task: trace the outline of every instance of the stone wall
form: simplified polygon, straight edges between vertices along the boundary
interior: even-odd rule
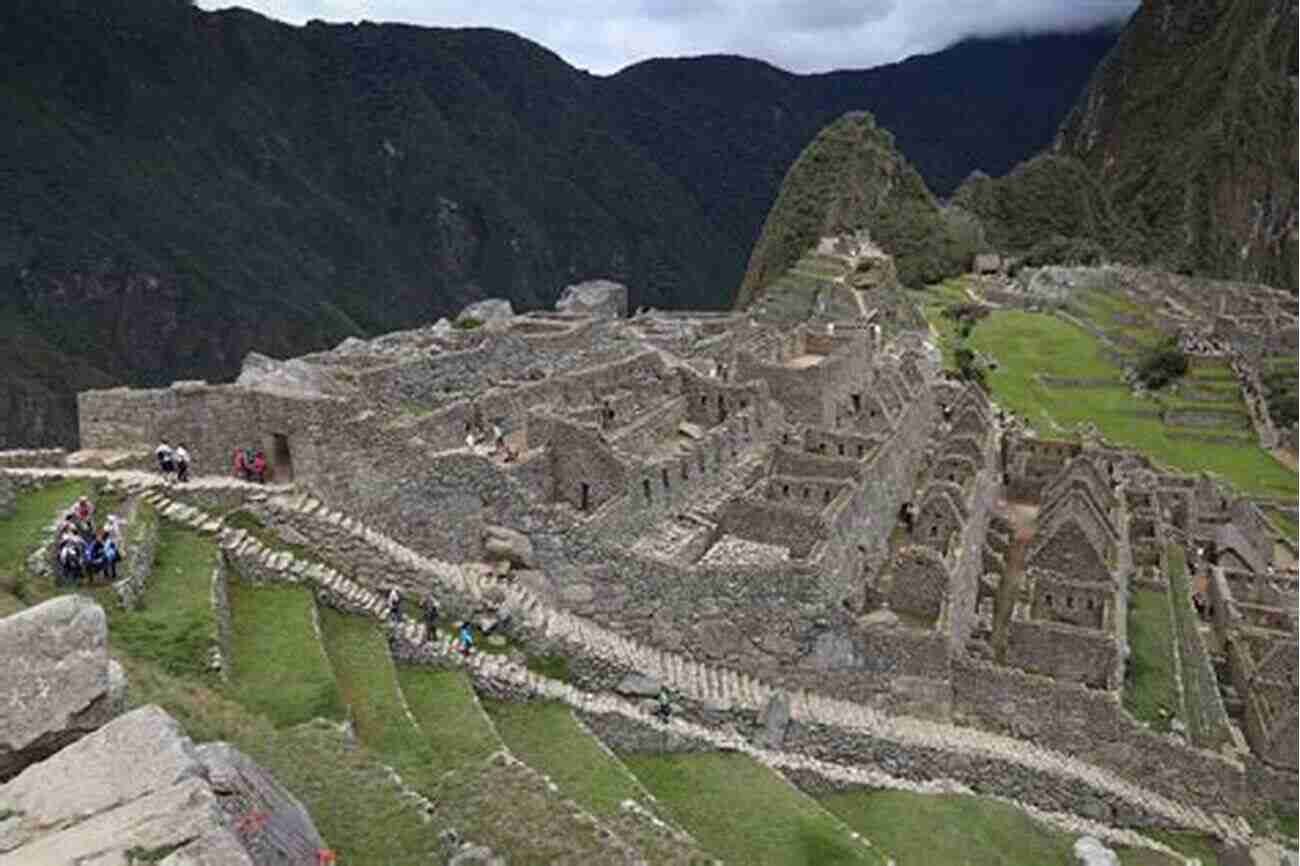
[[[229,681],[231,653],[231,613],[228,596],[227,555],[223,552],[218,553],[210,578],[210,603],[215,622],[215,637],[210,666],[225,683]]]
[[[1013,619],[1009,622],[1006,663],[1027,672],[1049,676],[1058,680],[1081,683],[1094,688],[1107,688],[1115,686],[1110,680],[1116,665],[1118,649],[1115,639],[1102,632],[1061,623]]]
[[[159,518],[153,506],[137,497],[132,502],[126,513],[125,537],[122,541],[122,560],[118,566],[119,579],[112,585],[124,607],[134,608],[146,590],[152,571],[159,539]]]
[[[1217,754],[1191,748],[1150,731],[1122,710],[1117,693],[1074,686],[967,658],[953,659],[953,713],[980,727],[1035,742],[1107,768],[1169,797],[1239,814],[1251,811],[1253,797],[1241,765]]]
[[[6,476],[0,473],[0,519],[4,519],[9,517],[14,513],[17,494],[17,490],[16,485]]]
[[[6,467],[19,468],[63,466],[67,455],[66,450],[59,448],[51,449],[26,449],[0,450],[0,469]]]

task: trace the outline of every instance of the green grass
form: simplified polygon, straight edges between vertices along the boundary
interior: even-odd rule
[[[644,793],[626,767],[599,746],[593,736],[578,725],[568,707],[560,703],[539,701],[519,702],[483,701],[502,739],[511,750],[528,764],[551,777],[564,792],[595,813],[610,816],[619,814],[619,804],[625,799],[644,800]]]
[[[1181,715],[1176,682],[1177,673],[1173,653],[1173,634],[1166,594],[1155,590],[1139,589],[1133,593],[1128,606],[1128,638],[1132,654],[1122,696],[1123,705],[1135,718],[1148,723],[1157,731],[1168,732],[1170,716]]]
[[[757,866],[826,866],[855,863],[885,863],[881,850],[851,839],[845,826],[766,767],[744,755],[733,753],[693,753],[685,754],[628,754],[620,757],[672,817],[710,851],[727,862]]]
[[[1073,845],[1077,837],[1040,822],[1011,805],[989,799],[965,795],[926,795],[901,791],[861,790],[828,794],[818,797],[818,801],[852,828],[873,840],[902,866],[921,864],[928,866],[1074,866]],[[1123,866],[1180,866],[1182,862],[1150,849],[1115,847]],[[1179,840],[1181,844],[1205,844],[1205,839],[1186,835]],[[1202,859],[1204,866],[1216,863],[1211,850],[1209,859]]]
[[[932,866],[1041,866],[1048,864],[1073,865],[1072,838],[1030,818],[1027,814],[1007,804],[972,796],[952,795],[932,796],[899,791],[845,791],[818,797],[818,801],[848,825],[876,843],[900,864],[926,864]]]
[[[210,605],[211,575],[215,564],[216,546],[210,538],[166,520],[160,527],[158,548],[152,575],[139,607],[130,611],[121,610],[99,598],[108,610],[113,643],[139,658],[155,661],[172,674],[208,677],[208,656],[215,631],[215,619]],[[109,591],[101,588],[101,596]]]
[[[195,742],[227,740],[253,758],[302,801],[329,847],[349,866],[392,866],[432,862],[442,848],[415,805],[404,799],[376,754],[348,740],[339,729],[321,723],[277,730],[271,721],[218,691],[189,678],[175,677],[154,663],[116,652],[130,681],[129,698],[133,706],[155,703],[175,717]]]
[[[1203,866],[1217,866],[1219,859],[1210,839],[1203,835],[1197,833],[1152,829],[1145,831],[1145,835],[1156,841],[1162,842],[1187,857],[1199,859]]]
[[[360,740],[373,750],[400,767],[428,767],[432,756],[421,732],[408,718],[388,649],[386,637],[377,624],[361,617],[347,615],[328,608],[320,608],[319,617],[324,644],[335,674],[341,696],[348,709]]]
[[[228,598],[231,614],[230,678],[233,695],[253,711],[264,714],[277,726],[289,726],[319,717],[338,720],[345,715],[332,670],[316,638],[313,625],[314,601],[310,591],[301,587],[278,586],[259,587],[232,577],[228,582]]]
[[[467,675],[458,671],[447,671],[402,665],[397,668],[397,678],[412,714],[418,722],[433,753],[435,762],[443,770],[458,770],[479,765],[490,755],[501,748],[502,743],[478,705]]]
[[[33,604],[51,597],[55,594],[52,580],[34,581],[26,573],[26,559],[38,546],[46,541],[46,531],[55,519],[57,510],[72,504],[78,496],[90,493],[90,481],[70,479],[49,484],[37,490],[23,493],[17,497],[14,514],[0,521],[0,583],[9,588],[13,597],[20,603]]]
[[[1265,513],[1268,518],[1280,533],[1294,542],[1300,540],[1300,523],[1285,513],[1271,509]]]
[[[987,377],[994,399],[1031,422],[1045,438],[1068,436],[1083,422],[1094,422],[1104,437],[1118,445],[1138,448],[1156,460],[1189,473],[1204,469],[1218,474],[1242,490],[1272,495],[1294,495],[1298,477],[1255,445],[1222,444],[1175,438],[1158,418],[1138,415],[1158,407],[1153,401],[1137,400],[1125,387],[1055,388],[1040,383],[1035,374],[1085,379],[1118,377],[1119,369],[1102,353],[1099,341],[1085,331],[1051,315],[1014,310],[998,310],[977,325],[969,341],[973,347],[995,358],[1000,366]]]

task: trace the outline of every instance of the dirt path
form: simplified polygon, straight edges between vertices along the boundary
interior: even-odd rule
[[[1275,448],[1268,452],[1280,463],[1293,471],[1298,471],[1296,455],[1290,452],[1289,449],[1281,448]]]

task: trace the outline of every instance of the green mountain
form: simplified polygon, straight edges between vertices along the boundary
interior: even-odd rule
[[[1126,27],[1061,128],[1053,149],[1001,178],[972,177],[954,198],[981,217],[991,240],[1006,250],[1025,251],[1036,239],[1054,234],[1096,242],[1116,257],[1150,263],[1171,270],[1297,288],[1297,32],[1294,5],[1263,0],[1190,0],[1180,3],[1145,2]]]
[[[282,357],[433,319],[485,296],[508,296],[519,309],[549,305],[564,284],[600,275],[626,282],[634,305],[717,307],[728,305],[786,167],[820,127],[849,108],[877,108],[941,189],[978,167],[997,173],[1043,146],[1114,36],[1110,33],[979,41],[875,70],[800,77],[739,57],[644,62],[611,77],[589,76],[537,45],[505,32],[364,24],[291,27],[243,10],[202,12],[183,0],[12,0],[0,6],[0,388],[0,447],[75,441],[75,390],[112,383],[159,384],[178,378],[229,378],[250,348]]]
[[[943,212],[922,178],[900,153],[890,132],[879,126],[869,112],[848,113],[821,131],[791,166],[755,246],[735,305],[744,308],[796,263],[823,237],[866,231],[875,244],[894,257],[898,278],[904,285],[917,287],[963,271],[978,245],[967,221]]]

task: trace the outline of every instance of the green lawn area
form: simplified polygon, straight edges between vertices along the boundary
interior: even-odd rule
[[[1170,717],[1182,715],[1176,684],[1177,674],[1173,652],[1173,633],[1166,594],[1156,590],[1138,589],[1133,594],[1128,606],[1128,638],[1132,654],[1122,696],[1123,705],[1134,717],[1151,725],[1153,730],[1168,732]]]
[[[0,606],[16,609],[24,604],[33,604],[51,597],[56,594],[51,580],[33,581],[26,573],[25,561],[36,547],[44,541],[44,534],[54,520],[58,510],[72,504],[81,495],[90,493],[90,482],[83,480],[63,480],[46,485],[38,490],[22,493],[18,496],[14,513],[0,522]]]
[[[853,840],[846,826],[776,774],[742,753],[680,753],[676,754],[625,754],[621,759],[660,802],[663,808],[707,849],[727,862],[757,866],[828,866],[832,864],[883,863],[894,853]]]
[[[1266,515],[1276,528],[1284,535],[1294,541],[1300,538],[1300,523],[1286,514],[1279,511],[1270,509],[1266,513]]]
[[[433,760],[442,772],[476,768],[503,744],[478,705],[467,675],[461,672],[403,665],[397,668],[397,678],[411,712],[417,721],[432,752]]]
[[[211,538],[170,521],[163,521],[160,526],[158,547],[152,574],[139,608],[131,611],[120,610],[105,587],[97,591],[96,598],[108,610],[113,644],[138,658],[155,661],[172,674],[208,678],[209,653],[215,631],[215,619],[210,605],[211,575],[215,564],[216,546]]]
[[[1013,806],[990,799],[964,795],[925,795],[902,791],[864,790],[830,794],[819,797],[819,802],[855,830],[872,839],[902,866],[1075,866],[1072,850],[1076,837],[1040,822]],[[1123,866],[1181,866],[1181,862],[1153,850],[1110,846],[1116,849]],[[1184,835],[1176,838],[1177,843],[1201,857],[1203,866],[1213,866],[1218,861],[1202,837]],[[1176,848],[1170,841],[1173,834],[1165,834],[1159,840]]]
[[[485,701],[485,706],[502,738],[513,752],[532,766],[551,777],[565,793],[598,814],[616,815],[623,799],[644,800],[644,793],[626,767],[598,745],[597,741],[577,724],[567,706],[558,703],[538,701],[520,702]]]
[[[378,625],[368,619],[321,607],[318,613],[326,650],[334,671],[341,696],[349,711],[359,738],[362,742],[401,769],[409,767],[427,772],[433,756],[422,734],[406,713],[384,634]]]
[[[345,715],[332,670],[316,638],[313,625],[314,601],[310,591],[304,588],[287,586],[256,586],[231,575],[228,581],[228,598],[231,615],[231,649],[229,663],[232,694],[253,711],[264,714],[277,726],[288,726],[319,717],[340,721]]]
[[[353,866],[395,866],[436,862],[442,850],[436,834],[425,822],[417,806],[405,798],[378,757],[366,747],[350,742],[341,730],[320,723],[279,730],[269,720],[231,698],[188,677],[176,677],[155,664],[113,650],[123,664],[130,682],[129,697],[133,706],[157,703],[176,718],[195,742],[223,740],[233,743],[264,767],[302,801],[329,847],[336,852],[338,863]]]
[[[1119,377],[1119,369],[1102,353],[1099,341],[1087,332],[1052,315],[1014,310],[998,310],[977,325],[969,341],[973,347],[997,360],[999,367],[987,376],[994,399],[1028,420],[1045,437],[1073,435],[1077,425],[1091,420],[1110,442],[1140,449],[1157,461],[1183,471],[1194,472],[1203,469],[1219,474],[1242,490],[1264,494],[1294,496],[1298,477],[1257,446],[1215,443],[1174,437],[1158,418],[1138,415],[1158,408],[1154,401],[1138,401],[1125,387],[1068,388],[1044,386],[1034,374],[1086,379]],[[1214,375],[1214,368],[1206,368],[1200,375]]]

